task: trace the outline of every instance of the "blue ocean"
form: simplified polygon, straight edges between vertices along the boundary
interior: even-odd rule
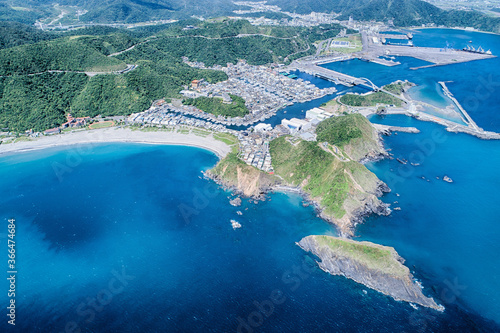
[[[337,235],[335,228],[318,217],[312,207],[304,207],[302,198],[293,194],[275,193],[262,203],[244,200],[240,208],[228,204],[233,196],[202,176],[202,172],[214,166],[218,158],[210,152],[191,147],[126,144],[105,144],[55,148],[0,157],[0,217],[4,226],[0,233],[0,250],[7,279],[8,239],[7,219],[16,219],[16,327],[7,323],[9,281],[3,278],[0,284],[0,300],[4,313],[0,322],[0,331],[40,332],[500,332],[500,266],[497,256],[500,252],[500,206],[498,166],[500,162],[500,142],[481,140],[468,135],[448,133],[439,125],[401,116],[373,117],[372,122],[416,127],[422,131],[418,134],[401,133],[384,138],[385,145],[395,157],[407,158],[420,166],[403,165],[394,160],[384,160],[367,166],[393,189],[382,200],[402,209],[387,217],[370,217],[356,229],[356,238],[395,247],[424,288],[424,293],[446,307],[442,313],[399,302],[345,278],[329,275],[317,268],[313,258],[294,244],[304,236],[315,234]],[[420,85],[411,92],[416,97],[438,105],[447,103],[436,81],[454,81],[447,85],[480,127],[500,132],[500,61],[496,59],[410,71],[420,60],[400,58],[401,65],[393,68],[357,61],[324,65],[349,74],[367,77],[379,86],[403,78]],[[428,29],[414,33],[416,46],[459,47],[470,40],[500,55],[500,36],[453,30]],[[284,117],[300,116],[309,108],[325,102],[331,97],[290,107],[267,121],[275,122]],[[300,74],[320,86],[332,83]],[[231,219],[241,222],[242,228],[233,230]],[[453,183],[443,182],[443,175],[451,176]]]

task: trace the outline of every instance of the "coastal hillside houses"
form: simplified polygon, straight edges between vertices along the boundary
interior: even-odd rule
[[[44,131],[44,135],[50,135],[59,134],[61,131],[62,130],[58,127],[50,129]]]
[[[268,172],[273,172],[271,160],[271,156],[269,150],[269,139],[264,136],[259,132],[255,132],[250,134],[244,135],[240,134],[238,137],[240,142],[240,152],[239,157],[247,164],[253,166],[263,171]]]
[[[67,122],[63,123],[61,126],[62,129],[69,128],[77,128],[82,127],[86,125],[90,122],[91,118],[89,117],[83,117],[75,118],[70,115],[72,114],[68,114],[67,118]]]

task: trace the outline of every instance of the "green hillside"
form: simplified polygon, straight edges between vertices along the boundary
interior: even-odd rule
[[[382,150],[378,142],[378,134],[371,124],[366,118],[359,114],[351,114],[345,116],[329,118],[320,123],[316,129],[317,139],[320,142],[327,142],[343,150],[352,158],[358,161],[365,157],[369,152],[381,153]]]
[[[35,28],[35,27],[15,22],[0,22],[0,49],[8,48],[17,46],[39,42],[45,40],[51,39],[57,37],[52,34],[45,32]]]
[[[84,88],[88,81],[88,77],[84,74],[74,73],[44,73],[46,74],[31,76],[16,76],[5,78],[0,77],[0,128],[3,129],[7,128],[13,131],[23,131],[32,128],[37,131],[41,131],[62,124],[65,120],[65,115],[69,110],[72,102],[76,95]]]
[[[235,63],[240,59],[245,59],[249,64],[260,65],[275,62],[284,62],[315,53],[315,47],[311,44],[318,40],[330,38],[337,35],[342,28],[338,25],[325,25],[307,28],[297,27],[256,27],[251,25],[246,21],[239,21],[227,20],[221,23],[211,23],[197,22],[199,29],[183,31],[181,25],[174,26],[155,33],[156,38],[147,43],[139,45],[131,51],[117,57],[129,63],[142,59],[158,61],[167,56],[179,59],[184,56],[188,57],[191,61],[197,61],[204,62],[208,67],[216,64],[225,66],[228,62]],[[239,35],[248,35],[244,37],[235,37]]]
[[[364,200],[371,196],[367,193],[374,193],[377,183],[377,177],[360,164],[356,162],[342,162],[331,154],[320,148],[317,142],[300,141],[297,145],[293,145],[287,141],[287,137],[281,137],[270,142],[270,149],[272,160],[272,164],[276,174],[280,175],[288,184],[299,186],[325,207],[325,213],[336,219],[342,218],[346,212],[351,212],[360,206],[359,201]]]
[[[68,37],[51,41],[44,41],[34,44],[0,50],[0,75],[15,75],[40,73],[50,70],[77,71],[94,71],[99,72],[120,70],[126,68],[126,64],[122,61],[106,56],[95,49],[82,42],[76,37]]]
[[[183,104],[187,105],[191,105],[205,112],[213,114],[217,116],[221,115],[225,117],[242,117],[249,113],[249,111],[245,105],[245,100],[238,96],[234,95],[230,95],[232,102],[230,103],[224,103],[222,98],[214,98],[206,97],[190,98],[183,100]]]
[[[425,1],[419,0],[285,0],[269,0],[267,4],[277,5],[286,11],[306,14],[313,11],[318,12],[329,12],[340,13],[339,19],[346,20],[351,16],[356,20],[371,21],[369,20],[386,21],[392,19],[396,26],[411,26],[432,23],[437,25],[456,26],[464,27],[468,26],[487,31],[500,32],[500,18],[493,18],[476,11],[449,11],[443,10]]]

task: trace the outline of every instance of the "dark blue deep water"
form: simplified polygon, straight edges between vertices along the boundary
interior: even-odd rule
[[[301,197],[277,193],[258,204],[244,200],[241,208],[229,205],[230,194],[201,177],[201,172],[215,165],[217,157],[209,152],[192,147],[115,144],[60,148],[0,157],[0,218],[4,226],[0,231],[0,251],[5,274],[7,270],[7,218],[16,218],[17,234],[16,328],[7,325],[8,283],[4,278],[0,284],[1,331],[36,332],[418,332],[500,332],[500,244],[500,207],[498,166],[500,162],[500,142],[481,140],[467,135],[448,133],[438,125],[401,116],[383,118],[373,117],[371,121],[420,128],[421,134],[400,134],[385,138],[385,143],[394,155],[421,164],[415,167],[387,159],[367,166],[394,190],[382,200],[402,209],[387,217],[372,217],[358,227],[356,238],[394,246],[423,285],[424,292],[446,307],[445,313],[413,308],[344,278],[331,276],[317,269],[312,258],[295,245],[302,237],[313,234],[337,235],[335,229],[317,217],[312,207],[303,207]],[[494,84],[500,73],[499,59],[414,71],[408,70],[411,59],[404,59],[403,65],[392,68],[366,63],[337,64],[346,73],[368,77],[379,85],[399,79],[408,79],[419,84],[418,96],[436,103],[444,103],[435,85],[436,81],[453,80],[449,87],[479,125],[486,129],[500,131],[499,88]],[[498,48],[500,37],[459,31],[426,30],[415,34],[415,43],[457,43],[470,40],[481,42],[484,48]],[[232,230],[230,219],[240,221],[242,229]],[[481,77],[490,81],[476,93]],[[286,112],[299,117],[303,110],[297,108]],[[440,180],[446,174],[455,181],[450,184]]]

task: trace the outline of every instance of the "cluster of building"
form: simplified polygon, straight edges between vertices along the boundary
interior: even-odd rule
[[[240,15],[269,12],[280,13],[286,15],[291,18],[283,18],[279,20],[275,19],[269,19],[262,17],[254,18],[256,17],[245,17],[252,25],[270,25],[293,26],[304,27],[317,26],[321,24],[327,24],[338,23],[338,21],[335,14],[319,13],[313,12],[305,15],[283,11],[282,11],[280,7],[273,5],[267,5],[265,1],[258,2],[248,1],[240,1],[233,4],[252,8],[247,10],[235,10],[234,13]]]
[[[130,124],[149,125],[175,127],[183,125],[197,127],[217,132],[237,132],[227,129],[225,126],[201,119],[190,117],[180,114],[174,109],[163,107],[153,107],[145,111],[138,113],[131,114],[127,119],[127,123]]]
[[[67,114],[67,121],[64,123],[59,127],[52,128],[44,131],[45,136],[46,135],[50,135],[59,134],[63,129],[70,128],[78,128],[86,126],[91,120],[91,118],[89,117],[83,117],[73,118],[71,114]],[[31,134],[33,133],[29,133],[27,134]]]
[[[326,95],[336,92],[336,88],[332,87],[321,89],[308,82],[301,79],[294,79],[281,74],[275,69],[265,66],[253,66],[248,64],[244,61],[240,61],[235,65],[228,62],[227,67],[213,69],[221,69],[228,75],[229,79],[225,81],[214,84],[203,83],[198,80],[192,82],[191,90],[186,90],[180,91],[184,96],[194,98],[202,96],[209,97],[219,97],[230,103],[229,93],[242,97],[245,101],[245,105],[250,110],[250,115],[245,118],[248,120],[253,119],[258,120],[264,117],[272,115],[281,108],[299,102],[304,102],[322,97]],[[206,68],[204,64],[185,61],[191,66],[201,68]]]
[[[262,135],[263,133],[257,130],[252,133],[243,132],[239,134],[240,148],[240,158],[248,164],[253,166],[263,171],[268,172],[273,172],[271,161],[271,156],[269,150],[269,137]],[[270,125],[267,126],[271,127]]]
[[[306,111],[306,115],[305,119],[291,118],[293,119],[283,119],[281,123],[282,128],[281,130],[307,141],[316,141],[316,136],[315,131],[318,124],[322,121],[335,115],[334,114],[319,108],[313,108],[313,109]]]

